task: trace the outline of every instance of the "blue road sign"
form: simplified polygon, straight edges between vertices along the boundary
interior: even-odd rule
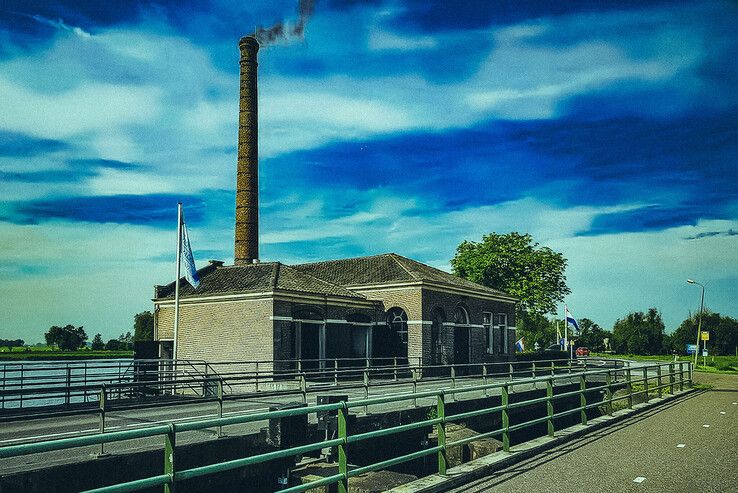
[[[697,351],[697,345],[695,344],[686,344],[686,353],[689,354],[695,354]]]

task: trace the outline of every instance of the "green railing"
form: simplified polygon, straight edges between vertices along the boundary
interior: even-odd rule
[[[637,368],[598,369],[556,374],[557,369],[571,369],[571,365],[560,367],[547,367],[547,375],[517,380],[396,395],[227,417],[155,426],[11,446],[0,447],[0,458],[6,458],[128,440],[163,436],[163,474],[103,487],[87,491],[103,493],[137,491],[145,488],[163,487],[165,493],[170,493],[178,482],[314,452],[327,447],[336,447],[338,454],[338,474],[282,490],[286,492],[301,492],[324,485],[337,484],[340,493],[347,493],[350,478],[430,455],[438,455],[438,474],[445,474],[448,466],[446,450],[488,437],[501,437],[504,451],[510,451],[511,433],[546,422],[547,435],[554,436],[556,419],[578,414],[582,424],[587,424],[587,411],[596,407],[608,414],[613,414],[613,402],[626,400],[628,408],[634,406],[634,397],[641,395],[647,401],[652,392],[660,398],[665,390],[673,395],[691,383],[691,364],[685,362],[652,364]],[[321,412],[337,412],[337,438],[188,469],[177,469],[177,435],[184,432],[229,426],[273,419],[313,414]],[[435,427],[438,438],[437,445],[421,450],[360,467],[349,468],[348,445],[425,427]],[[391,403],[413,401],[413,406],[420,399],[435,399],[435,417],[387,428],[350,435],[347,425],[347,417],[352,409]],[[501,428],[454,441],[447,441],[446,424],[499,412]],[[501,393],[500,405],[450,415],[446,414],[446,399],[457,395],[482,392],[484,396],[497,388]],[[515,402],[510,401],[510,393],[515,387],[546,384],[546,396]],[[545,403],[546,414],[511,426],[510,421],[511,411]],[[579,396],[579,406],[556,412],[555,402]],[[578,389],[559,393],[554,392],[557,383],[573,385],[578,382]],[[589,403],[587,397],[600,390],[603,398]],[[615,397],[615,391],[623,388],[626,394]]]

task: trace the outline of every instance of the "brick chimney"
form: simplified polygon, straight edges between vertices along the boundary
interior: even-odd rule
[[[258,248],[258,102],[257,79],[257,55],[259,48],[259,43],[253,36],[240,38],[239,44],[240,54],[240,92],[239,115],[236,206],[235,244],[234,255],[236,265],[244,265],[252,263],[259,259]]]

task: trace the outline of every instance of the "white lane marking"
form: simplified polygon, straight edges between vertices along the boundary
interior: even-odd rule
[[[709,428],[711,426],[708,424],[703,424],[704,429],[705,428]]]
[[[720,411],[721,416],[722,415],[724,415],[727,413],[724,411]]]
[[[732,402],[732,405],[738,405],[738,402]]]
[[[686,444],[679,444],[678,443],[677,448],[685,448],[686,446]]]
[[[22,441],[40,439],[50,438],[68,435],[83,433],[88,433],[90,432],[99,431],[99,428],[93,428],[91,429],[79,430],[50,434],[28,437],[0,440],[0,443],[4,443]]]
[[[632,481],[635,483],[641,483],[645,481],[647,479],[644,477],[637,477]]]

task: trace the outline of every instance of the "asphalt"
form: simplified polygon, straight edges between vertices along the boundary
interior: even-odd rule
[[[636,415],[498,471],[486,477],[448,491],[460,493],[473,493],[490,491],[535,493],[608,492],[738,492],[738,387],[738,375],[695,373],[696,383],[714,386],[711,390],[701,390]]]

